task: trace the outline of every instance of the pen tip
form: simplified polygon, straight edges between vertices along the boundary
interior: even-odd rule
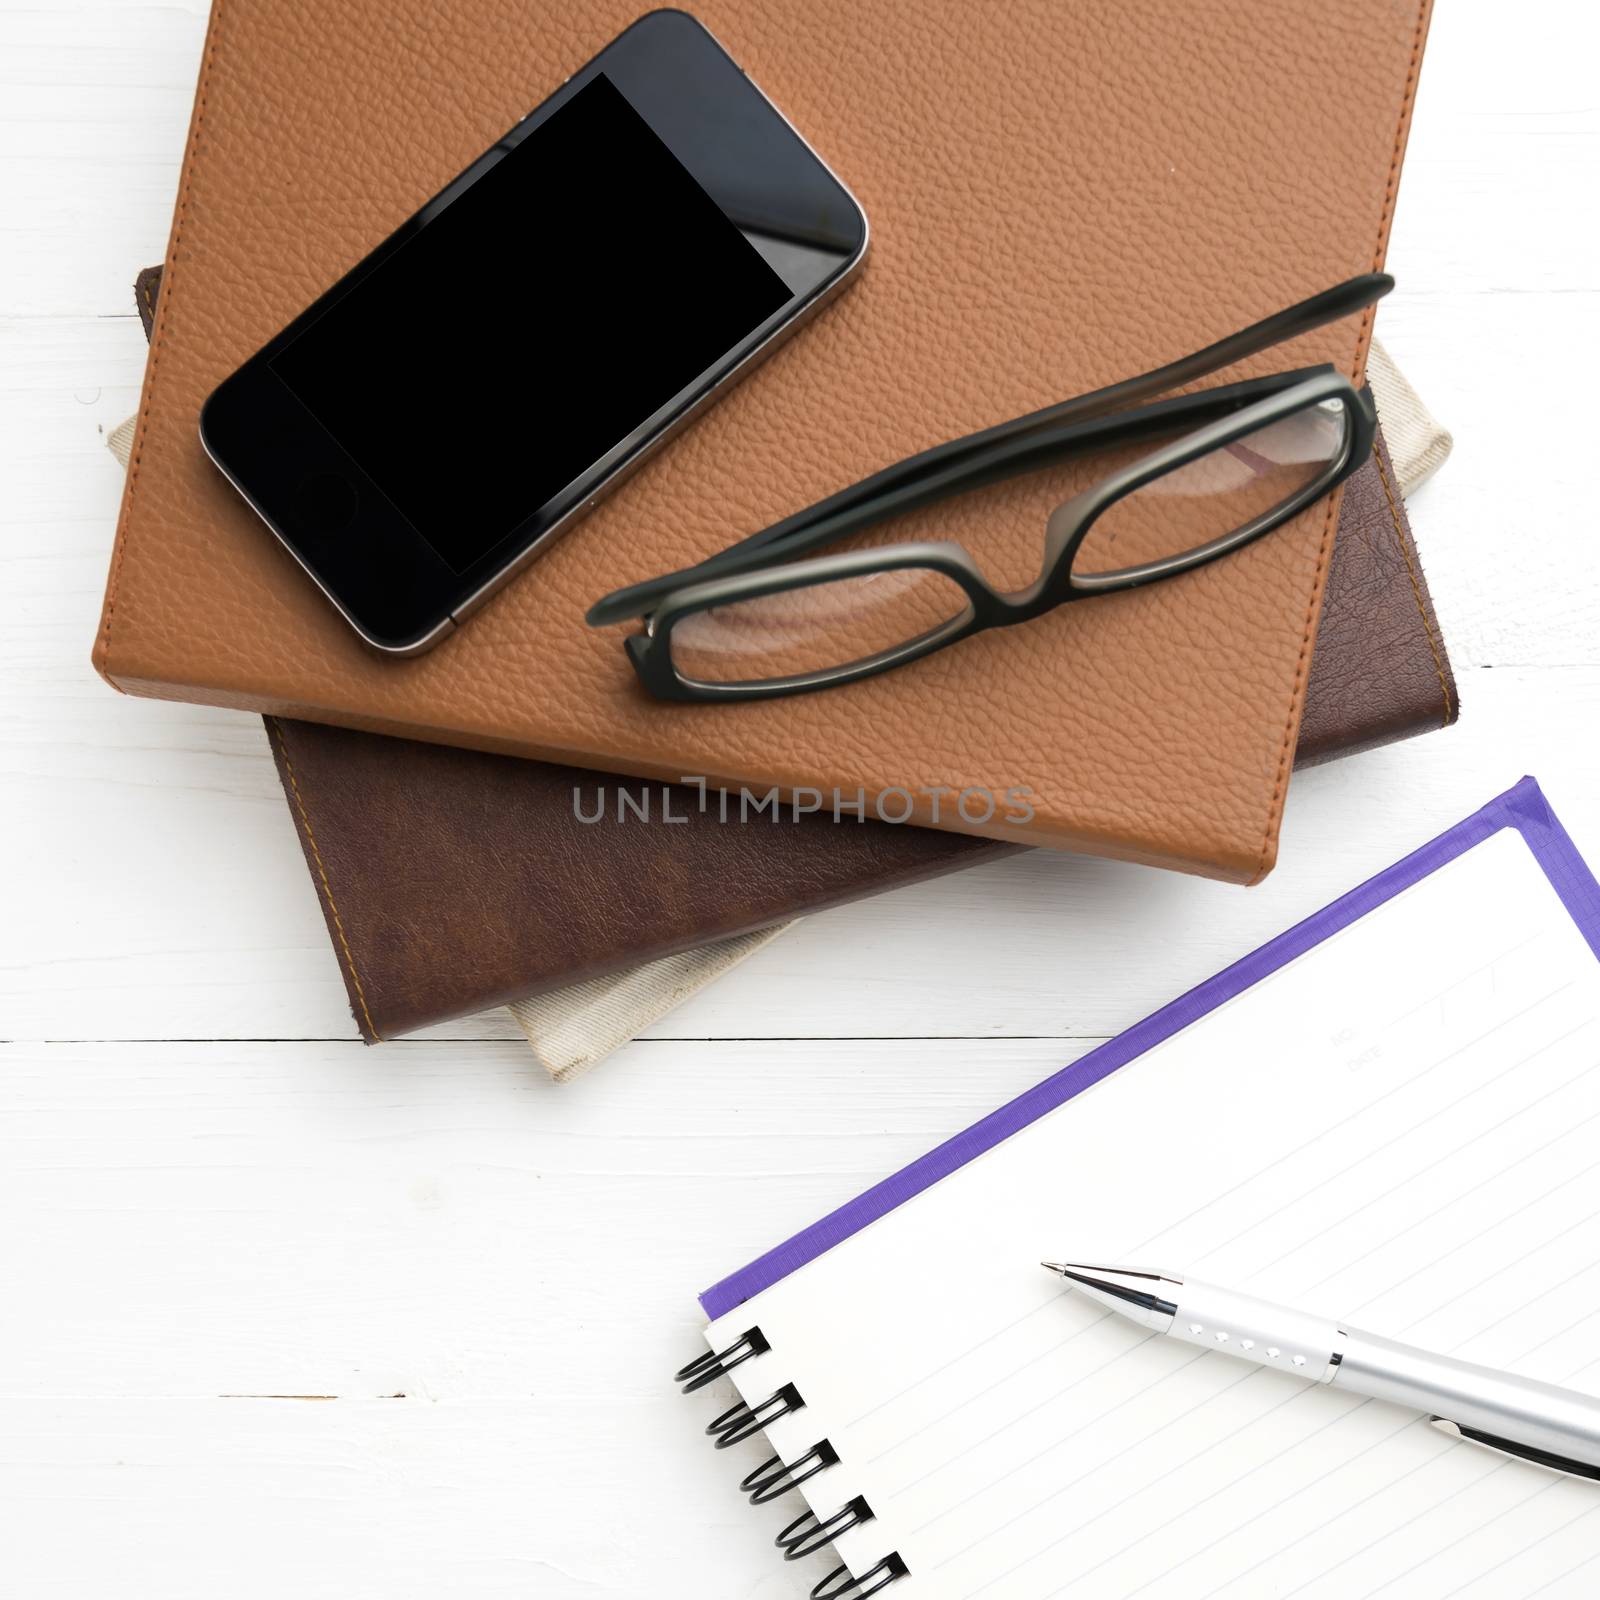
[[[1041,1266],[1053,1273],[1064,1276],[1066,1272],[1066,1268],[1061,1264],[1045,1261],[1041,1261]]]

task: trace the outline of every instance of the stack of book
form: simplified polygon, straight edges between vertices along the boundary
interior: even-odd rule
[[[452,0],[446,62],[432,61],[378,0],[350,0],[285,26],[284,0],[232,0],[214,11],[167,263],[137,285],[152,349],[94,660],[118,688],[261,712],[360,1032],[370,1041],[676,960],[680,987],[708,945],[727,956],[790,918],[1035,845],[1137,860],[1244,884],[1271,870],[1290,766],[1351,754],[1454,721],[1455,688],[1384,439],[1342,490],[1253,547],[1191,576],[980,637],[910,669],[821,694],[746,706],[661,706],[638,691],[614,633],[585,627],[585,605],[618,585],[679,567],[912,450],[1147,368],[1383,260],[1427,9],[1362,1],[1362,26],[1315,12],[1217,17],[1174,1],[1136,24],[1111,5],[1085,4],[1071,27],[1049,7],[1014,6],[1001,22],[953,8],[937,26],[910,0],[819,17],[803,0],[716,1],[696,11],[802,127],[818,127],[874,221],[874,254],[858,287],[643,470],[439,651],[401,664],[367,652],[199,450],[197,413],[219,381],[633,18],[614,0],[578,0],[540,27],[509,30],[489,0]],[[1035,572],[1045,515],[1074,488],[1066,467],[903,519],[904,538],[954,538],[986,554],[999,574]],[[910,826],[816,812],[725,822],[700,800],[706,786],[856,794],[912,793]],[[1371,317],[1319,329],[1243,372],[1328,361],[1357,379],[1366,371]],[[1029,790],[1029,824],[932,814],[923,793],[972,785]],[[603,795],[654,804],[685,774],[701,783],[666,795],[681,824],[598,827],[584,821]],[[1194,67],[1226,39],[1249,39],[1248,71],[1205,75]]]

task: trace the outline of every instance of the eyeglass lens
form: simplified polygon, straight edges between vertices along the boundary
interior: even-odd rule
[[[954,580],[932,569],[911,567],[843,578],[710,608],[682,618],[672,630],[672,658],[678,673],[687,680],[721,685],[809,675],[836,670],[916,639],[966,613],[968,596]]]
[[[1325,474],[1342,456],[1349,419],[1341,402],[1329,401],[1292,413],[1163,474],[1112,503],[1094,520],[1073,559],[1073,575],[1102,577],[1152,562],[1178,557],[1236,531],[1273,512]]]

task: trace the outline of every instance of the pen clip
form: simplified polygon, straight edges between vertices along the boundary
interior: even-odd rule
[[[1443,1432],[1503,1455],[1539,1466],[1564,1475],[1600,1480],[1600,1468],[1460,1425],[1444,1417],[1432,1416],[1430,1423]]]

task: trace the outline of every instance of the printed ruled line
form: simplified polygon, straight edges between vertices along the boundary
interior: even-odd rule
[[[1521,1214],[1550,1199],[1600,1167],[1600,1159],[1581,1172],[1563,1180],[1515,1210],[1498,1217],[1478,1233],[1456,1243],[1432,1258],[1414,1267],[1402,1277],[1350,1309],[1359,1311],[1378,1303],[1406,1283],[1420,1278],[1454,1255],[1478,1242]],[[1322,1287],[1347,1270],[1350,1262],[1312,1285],[1313,1289]],[[1501,1179],[1512,1169],[1508,1166],[1496,1174],[1494,1181]],[[1460,1203],[1459,1199],[1441,1209],[1446,1213]],[[1512,1315],[1524,1307],[1513,1307]],[[1443,1307],[1433,1307],[1434,1312]]]
[[[1488,961],[1453,980],[1449,985],[1394,1017],[1378,1031],[1387,1031],[1408,1021],[1463,988],[1473,984],[1486,973],[1491,972],[1508,958],[1549,937],[1548,929],[1535,932],[1507,947]]]
[[[1158,1336],[1149,1331],[1106,1361],[1044,1397],[1035,1400],[1022,1412],[971,1445],[962,1448],[916,1478],[901,1484],[893,1490],[897,1496],[921,1485],[984,1447],[1089,1381],[1100,1376]],[[1013,1468],[1004,1476],[1009,1477],[1026,1468],[1069,1441],[1102,1417],[1108,1415],[1174,1376],[1207,1352],[1202,1352],[1170,1370],[1125,1401],[1119,1402],[1055,1441],[1044,1451]],[[953,1504],[938,1515],[942,1516],[956,1508]],[[993,1487],[1003,1479],[993,1480],[985,1489]]]
[[[1307,1540],[1405,1482],[1446,1455],[1463,1449],[1477,1450],[1481,1448],[1459,1439],[1447,1443],[1445,1447],[1356,1500],[1343,1506],[1333,1515],[1306,1533],[1296,1537],[1198,1598],[1198,1600],[1211,1600],[1233,1584],[1277,1560]],[[1172,1567],[1140,1587],[1129,1592],[1123,1600],[1130,1600],[1145,1589],[1221,1545],[1292,1499],[1298,1491],[1294,1491],[1265,1510],[1236,1525],[1200,1550],[1194,1552]],[[1385,1443],[1410,1429],[1428,1425],[1425,1418],[1415,1417],[1378,1443]],[[1596,1363],[1588,1360],[1566,1375],[1562,1382],[1568,1382]],[[1512,1465],[1510,1461],[1501,1461],[1476,1481],[1480,1481]],[[1453,1492],[1438,1503],[1443,1504],[1455,1497]],[[1375,1445],[1360,1454],[1368,1454]],[[1448,1436],[1437,1435],[1442,1440]]]
[[[1205,1202],[1134,1248],[1139,1251],[1154,1245],[1217,1204],[1253,1184],[1268,1173],[1298,1157],[1331,1134],[1347,1126],[1442,1067],[1459,1055],[1475,1047],[1500,1029],[1514,1023],[1573,986],[1570,979],[1485,1032],[1475,1037],[1403,1081],[1381,1096],[1337,1122],[1329,1125],[1311,1138]]]
[[[1443,1448],[1383,1483],[1357,1500],[1349,1503],[1311,1532],[1318,1532],[1350,1512],[1356,1510],[1389,1493],[1397,1486],[1434,1464],[1440,1455],[1447,1453],[1451,1446],[1447,1443]],[[1194,1560],[1225,1543],[1240,1532],[1289,1503],[1303,1491],[1297,1489],[1222,1535],[1185,1560]],[[1198,1600],[1211,1600],[1228,1588],[1277,1558],[1281,1551],[1275,1551],[1205,1592]],[[1378,1449],[1401,1434],[1424,1425],[1421,1418],[1413,1418],[1383,1437],[1353,1459],[1358,1460]],[[1130,1591],[1127,1600],[1151,1587],[1159,1578]],[[1287,1549],[1303,1540],[1298,1539],[1282,1549]]]
[[[1600,1560],[1600,1550],[1582,1559],[1564,1572],[1542,1584],[1537,1590],[1529,1591],[1523,1600],[1535,1600],[1536,1596],[1542,1594],[1559,1582],[1563,1582],[1574,1574]],[[1582,1514],[1583,1517],[1594,1515],[1599,1506]],[[1581,1516],[1573,1521],[1583,1520]]]
[[[1600,1306],[1586,1311],[1579,1317],[1555,1333],[1548,1336],[1524,1352],[1518,1360],[1524,1360],[1531,1355],[1562,1338],[1584,1323],[1593,1319],[1596,1315],[1600,1315]],[[1535,1301],[1529,1301],[1529,1305],[1537,1303],[1537,1296]],[[1572,1276],[1575,1277],[1584,1275],[1580,1273]],[[1569,1277],[1568,1282],[1573,1281]]]
[[[1338,1570],[1428,1518],[1464,1491],[1452,1485],[1443,1495],[1366,1544],[1342,1557],[1284,1594],[1280,1600],[1289,1600]],[[1553,1481],[1537,1486],[1513,1507],[1507,1508],[1498,1515],[1504,1516],[1537,1498],[1555,1485]],[[1491,1464],[1489,1471],[1480,1473],[1467,1488],[1472,1488],[1504,1471],[1510,1464],[1507,1460]],[[1341,1512],[1295,1543],[1301,1542],[1340,1520]],[[1435,1551],[1407,1571],[1414,1572],[1430,1564],[1439,1551]],[[1454,1453],[1453,1448],[1440,1452],[1434,1462]],[[1294,1548],[1292,1544],[1283,1548],[1283,1554]]]
[[[1283,1555],[1329,1528],[1351,1513],[1390,1493],[1394,1488],[1433,1466],[1443,1457],[1452,1453],[1460,1445],[1458,1440],[1382,1484],[1357,1500],[1343,1507],[1333,1515],[1261,1559],[1233,1577],[1207,1591],[1199,1600],[1212,1600],[1235,1582],[1275,1562]],[[1495,1464],[1481,1477],[1490,1477],[1502,1470],[1508,1463]]]
[[[1121,1600],[1128,1600],[1160,1583],[1187,1564],[1222,1544],[1239,1531],[1272,1514],[1304,1491],[1297,1488],[1256,1513],[1245,1521],[1151,1578],[1135,1589],[1126,1592]],[[1421,1426],[1420,1419],[1409,1419],[1340,1464],[1337,1470],[1341,1471],[1387,1445],[1395,1438],[1409,1429]],[[1058,1595],[1073,1585],[1070,1583],[1054,1592]],[[1210,1600],[1208,1595],[1201,1600]]]
[[[1448,1600],[1480,1582],[1487,1577],[1525,1556],[1552,1537],[1600,1512],[1600,1504],[1586,1508],[1559,1526],[1504,1557],[1493,1565],[1480,1571],[1463,1583],[1441,1596],[1439,1600]],[[1600,1556],[1598,1551],[1551,1582],[1563,1580]],[[1537,1589],[1528,1592],[1526,1600],[1550,1588],[1552,1583],[1544,1583]]]
[[[1120,1509],[1170,1477],[1192,1465],[1215,1448],[1233,1441],[1261,1421],[1299,1400],[1305,1391],[1298,1390],[1286,1396],[1265,1412],[1249,1420],[1217,1439],[1208,1441],[1182,1462],[1125,1496],[1105,1511],[1085,1519],[1059,1535],[1028,1557],[969,1593],[967,1600],[984,1592],[1083,1531],[1102,1516]],[[1290,1452],[1300,1449],[1308,1441],[1339,1425],[1369,1402],[1362,1400],[1348,1410],[1331,1417],[1310,1433],[1293,1440],[1272,1456],[1251,1466],[1201,1500],[1186,1507],[1183,1514],[1187,1515]],[[1075,1574],[1072,1582],[1079,1582],[1146,1542],[1148,1536],[1142,1535],[1117,1551]]]
[[[1051,1306],[1059,1303],[1060,1293],[1058,1288],[1032,1308],[999,1329],[993,1331],[963,1351],[934,1368],[895,1394],[857,1416],[847,1427],[853,1429],[891,1405],[907,1397],[925,1384],[972,1355],[985,1349],[997,1339]],[[1098,1321],[1114,1314],[1108,1311]]]
[[[1519,1314],[1528,1310],[1551,1295],[1570,1288],[1572,1284],[1586,1276],[1600,1266],[1600,1257],[1566,1274],[1519,1306],[1514,1306],[1504,1315],[1480,1331],[1480,1335],[1492,1331]],[[1592,1307],[1579,1321],[1590,1321],[1600,1311],[1600,1307]],[[1553,1341],[1547,1338],[1537,1348]]]
[[[1444,1545],[1438,1546],[1405,1570],[1386,1580],[1376,1589],[1368,1591],[1362,1600],[1368,1600],[1419,1572],[1424,1568],[1430,1566],[1438,1556],[1448,1550],[1454,1549],[1459,1541],[1454,1537],[1450,1537]],[[1536,1486],[1532,1493],[1504,1508],[1486,1521],[1475,1524],[1473,1528],[1474,1536],[1517,1511],[1534,1499],[1557,1485],[1560,1480],[1552,1478],[1548,1483]],[[1365,1546],[1355,1555],[1364,1554],[1398,1530],[1391,1530],[1391,1534],[1386,1534]],[[1417,1521],[1439,1509],[1439,1503],[1435,1503],[1424,1512],[1419,1513],[1411,1521]],[[1303,1589],[1311,1583],[1319,1580],[1320,1574],[1299,1587]],[[1289,1591],[1291,1595],[1301,1590]],[[1411,1526],[1410,1522],[1401,1526]],[[1334,1571],[1336,1567],[1326,1570]],[[1336,1565],[1344,1565],[1343,1561]]]
[[[1600,1109],[1576,1123],[1565,1128],[1551,1139],[1447,1200],[1438,1208],[1413,1221],[1386,1240],[1386,1248],[1418,1228],[1441,1217],[1447,1212],[1486,1188],[1501,1181],[1509,1174],[1600,1119]],[[1372,1299],[1380,1299],[1418,1274],[1413,1269]],[[1592,1173],[1600,1161],[1563,1182],[1573,1182]],[[1339,1275],[1340,1269],[1319,1280],[1312,1288],[1321,1287]],[[1454,1253],[1453,1249],[1434,1260],[1441,1260]]]
[[[1406,1325],[1406,1330],[1413,1328],[1500,1277],[1512,1268],[1521,1264],[1520,1259],[1503,1264],[1487,1275],[1455,1294],[1423,1316]],[[1600,1217],[1600,1206],[1564,1229],[1539,1241],[1539,1249],[1564,1238]],[[1592,1260],[1583,1264],[1585,1269],[1594,1264]],[[1525,1307],[1512,1307],[1513,1314]]]
[[[1535,1204],[1541,1203],[1569,1185],[1563,1183],[1542,1195],[1535,1201],[1484,1229],[1472,1239],[1453,1247],[1419,1269],[1419,1274],[1427,1271],[1492,1232],[1506,1220],[1510,1220]],[[1521,1266],[1523,1257],[1511,1263],[1504,1264],[1460,1293],[1434,1307],[1420,1317],[1405,1325],[1402,1331],[1408,1331],[1420,1325],[1434,1315],[1502,1275],[1513,1266]],[[1479,1331],[1479,1336],[1493,1330],[1511,1317],[1520,1314],[1551,1290],[1547,1290],[1529,1300],[1515,1305],[1503,1316]],[[1578,1227],[1600,1216],[1600,1207],[1570,1227],[1541,1241],[1541,1246],[1563,1237]],[[1393,1291],[1393,1286],[1364,1302],[1355,1309],[1365,1309]],[[1578,1270],[1578,1274],[1569,1274],[1561,1282],[1570,1281],[1571,1277],[1591,1270],[1597,1263],[1591,1260]],[[1551,1288],[1561,1287],[1560,1282]]]
[[[1300,1241],[1298,1245],[1257,1269],[1265,1272],[1301,1248],[1346,1223],[1406,1186],[1441,1166],[1477,1142],[1502,1130],[1504,1122],[1492,1124],[1421,1169],[1412,1172],[1398,1184],[1362,1203],[1315,1236]],[[1363,1152],[1357,1159],[1324,1178],[1290,1200],[1280,1203],[1276,1209],[1283,1212],[1332,1186],[1375,1157],[1407,1141],[1437,1118],[1437,1107],[1380,1144]],[[1447,1109],[1453,1111],[1494,1088],[1504,1087],[1513,1073],[1593,1025],[1600,1019],[1587,1019],[1564,1034],[1544,1043],[1523,1057],[1500,1068],[1475,1087],[1452,1101]],[[1583,1076],[1590,1068],[1587,1062],[1577,1072],[1514,1113],[1512,1120],[1533,1110]],[[1210,1260],[1264,1224],[1265,1219],[1259,1217],[1228,1239],[1206,1251],[1200,1260]],[[1373,1108],[1369,1107],[1355,1115],[1364,1116]]]
[[[1061,1351],[1114,1315],[1108,1311],[1102,1311],[1082,1326],[943,1414],[930,1420],[866,1460],[865,1465],[876,1465],[932,1429],[936,1428],[1043,1361],[1058,1357]]]
[[[1246,1370],[1240,1377],[1156,1426],[1112,1455],[1097,1462],[1075,1478],[1054,1490],[1046,1497],[986,1531],[968,1545],[944,1558],[938,1565],[943,1566],[962,1557],[1075,1486],[1095,1476],[1116,1461],[1139,1450],[1168,1430],[1178,1422],[1203,1409],[1214,1400],[1236,1388],[1254,1374]],[[920,1532],[941,1518],[937,1516],[915,1531]],[[985,1493],[996,1485],[991,1483],[978,1493]],[[1191,1359],[1184,1367],[1195,1364]]]

